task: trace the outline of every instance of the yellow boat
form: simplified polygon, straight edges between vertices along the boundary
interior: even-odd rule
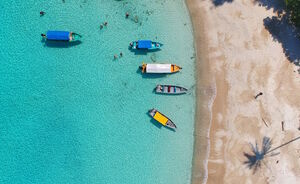
[[[180,71],[181,67],[174,64],[143,64],[140,68],[142,71],[142,73],[175,73]]]
[[[175,124],[167,117],[161,113],[157,110],[156,109],[153,109],[149,110],[149,115],[153,117],[153,119],[154,119],[164,126],[174,129],[177,128]]]

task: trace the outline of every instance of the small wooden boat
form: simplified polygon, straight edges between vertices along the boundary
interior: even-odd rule
[[[174,64],[143,64],[140,68],[142,71],[142,73],[175,73],[180,71],[181,67]]]
[[[167,117],[161,113],[157,110],[156,109],[152,109],[150,110],[149,111],[149,115],[153,117],[153,119],[154,119],[164,126],[174,129],[176,129],[177,128],[175,124]]]
[[[166,94],[183,94],[187,93],[188,90],[186,88],[178,86],[172,85],[157,85],[155,89],[156,94],[157,93]]]
[[[158,42],[153,42],[150,40],[137,40],[139,41],[134,41],[130,43],[129,47],[134,50],[139,50],[137,49],[146,50],[153,50],[160,49],[163,44],[162,44]]]
[[[78,41],[80,40],[82,36],[76,33],[65,31],[47,31],[46,36],[45,34],[41,34],[46,40],[53,41],[62,41],[71,42]]]

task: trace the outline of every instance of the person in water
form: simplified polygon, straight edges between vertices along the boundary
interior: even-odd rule
[[[125,17],[128,18],[129,17],[129,13],[127,12],[126,11]]]
[[[120,51],[120,57],[124,56],[123,55],[122,51],[121,53]]]
[[[44,11],[40,11],[40,16],[44,16],[45,14],[45,12]]]
[[[45,34],[41,34],[42,37],[45,38],[46,38],[46,35]]]
[[[118,57],[115,53],[114,58],[115,61]]]
[[[103,29],[103,24],[100,25],[100,30]]]
[[[108,22],[104,22],[104,26],[107,26]]]

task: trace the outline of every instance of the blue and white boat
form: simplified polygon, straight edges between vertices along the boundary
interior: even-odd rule
[[[41,34],[41,36],[47,40],[52,41],[61,41],[70,42],[79,41],[81,37],[81,35],[79,35],[79,34],[67,31],[47,31],[46,36],[45,34]]]
[[[134,41],[130,43],[129,47],[134,50],[153,50],[160,49],[163,44],[162,44],[158,42],[154,42],[150,40],[137,40],[139,41]]]

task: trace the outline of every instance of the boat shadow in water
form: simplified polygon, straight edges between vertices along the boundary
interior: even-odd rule
[[[161,49],[150,50],[140,49],[134,50],[136,49],[130,49],[132,48],[128,47],[128,50],[132,52],[136,55],[147,55],[148,53],[152,53],[160,51]]]
[[[155,120],[151,118],[150,122],[155,126],[160,129],[162,128],[162,127],[174,132],[177,132],[173,129],[162,125],[160,123]],[[149,115],[148,112],[147,114]]]
[[[143,78],[149,78],[149,79],[153,78],[153,79],[166,77],[168,75],[166,74],[160,74],[146,73],[142,73],[141,69],[139,67],[136,72],[136,73],[140,74]]]
[[[151,118],[150,121],[153,125],[160,129],[164,126],[162,125],[155,120]],[[148,112],[147,115],[149,115]],[[151,117],[151,116],[150,115],[150,117]]]
[[[71,42],[55,41],[47,41],[43,40],[41,41],[44,45],[44,47],[57,48],[67,48],[71,47],[76,46],[82,43],[80,40]]]

